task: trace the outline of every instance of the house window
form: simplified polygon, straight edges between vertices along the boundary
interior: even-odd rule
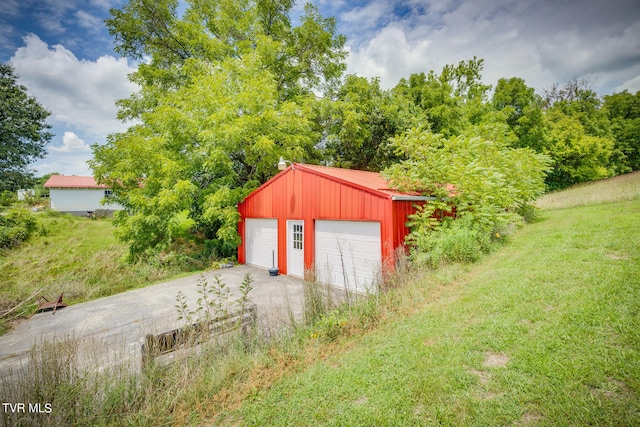
[[[104,197],[107,198],[112,196],[112,190],[108,189],[109,190],[104,190]]]
[[[303,225],[301,224],[294,224],[293,227],[293,248],[296,249],[303,249]]]

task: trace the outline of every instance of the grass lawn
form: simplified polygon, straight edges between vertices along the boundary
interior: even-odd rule
[[[543,209],[557,209],[595,204],[638,199],[640,196],[640,171],[626,174],[603,180],[577,185],[566,191],[559,191],[546,194],[539,199],[537,205]]]
[[[265,341],[258,333],[253,340],[238,339],[224,346],[211,346],[179,363],[134,375],[105,372],[93,380],[90,373],[62,381],[54,378],[44,382],[51,389],[50,394],[38,394],[43,381],[26,381],[26,395],[14,401],[52,401],[67,425],[352,425],[567,426],[598,425],[625,426],[640,425],[640,196],[631,197],[617,187],[621,185],[640,195],[640,173],[626,176],[575,189],[540,200],[545,208],[536,222],[517,231],[507,243],[475,265],[447,265],[425,274],[411,268],[398,279],[406,284],[326,316],[314,325],[298,325],[291,333]],[[46,286],[65,283],[65,291],[75,288],[79,299],[116,291],[121,286],[139,286],[153,278],[156,270],[118,263],[125,249],[112,239],[108,222],[59,218],[50,225],[51,234],[36,239],[0,261],[3,279],[19,290],[36,278],[47,277]],[[71,358],[45,349],[42,359],[67,372]],[[31,425],[41,425],[42,418],[33,418]],[[55,237],[76,234],[76,239]]]
[[[451,268],[448,279],[426,277],[414,291],[415,305],[385,319],[379,327],[363,335],[340,339],[331,354],[306,367],[294,370],[270,387],[256,390],[237,409],[223,412],[212,421],[217,424],[290,425],[640,425],[640,198],[635,200],[544,211],[538,221],[520,230],[506,246],[472,267]],[[416,290],[422,289],[422,298],[415,297]]]
[[[39,222],[47,232],[43,235],[36,235],[19,247],[6,251],[0,252],[0,311],[9,309],[24,301],[36,292],[51,300],[64,291],[64,301],[71,304],[82,302],[140,287],[177,275],[181,272],[181,267],[161,266],[154,266],[142,263],[130,264],[122,261],[127,249],[126,245],[117,241],[113,234],[114,227],[109,219],[93,220],[65,215],[54,215],[42,213],[37,216]],[[29,315],[34,312],[38,299],[34,297],[18,311],[12,313],[10,317],[16,314]],[[0,323],[0,334],[3,329]]]

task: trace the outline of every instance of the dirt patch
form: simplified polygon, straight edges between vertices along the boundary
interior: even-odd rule
[[[423,340],[423,344],[427,347],[430,347],[436,344],[436,340],[432,338],[429,338],[424,341]]]
[[[600,387],[595,388],[595,387],[591,389],[591,393],[593,397],[599,398],[614,399],[619,398],[623,398],[628,395],[629,391],[628,386],[622,381],[612,378],[608,378],[606,382],[600,385]]]
[[[424,412],[424,404],[423,406],[421,402],[413,411],[413,415],[417,416],[415,417],[421,417]]]
[[[480,385],[485,386],[488,384],[492,376],[491,373],[475,370],[471,370],[470,373],[478,377]]]
[[[625,255],[618,254],[612,253],[613,254],[608,254],[608,257],[613,260],[629,260],[629,257]]]
[[[484,360],[482,364],[485,367],[494,367],[505,368],[509,360],[508,356],[501,354],[487,353]]]
[[[359,405],[363,405],[367,403],[368,403],[368,398],[365,396],[362,397],[354,401],[354,404]]]
[[[534,413],[528,412],[524,414],[523,414],[522,418],[518,421],[514,423],[514,425],[521,426],[538,425],[544,418],[542,415]]]
[[[479,382],[480,387],[475,394],[479,400],[484,400],[493,399],[499,396],[494,392],[490,391],[490,382],[493,377],[492,373],[478,370],[470,370],[469,372],[477,377]]]

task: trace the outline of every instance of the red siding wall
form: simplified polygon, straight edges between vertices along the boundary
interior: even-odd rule
[[[239,225],[239,231],[242,242],[239,248],[238,257],[240,263],[245,263],[244,218],[278,218],[278,263],[281,273],[287,274],[286,249],[286,221],[293,219],[304,220],[304,257],[305,269],[313,265],[314,237],[315,219],[373,221],[380,221],[383,260],[389,258],[397,246],[402,245],[408,230],[405,226],[406,214],[414,212],[413,202],[401,201],[392,201],[389,196],[375,194],[370,191],[346,184],[336,179],[300,168],[293,169],[289,168],[277,175],[246,198],[238,207],[241,218]]]
[[[404,244],[405,235],[409,234],[410,230],[406,225],[408,221],[408,216],[416,213],[416,206],[424,204],[426,202],[404,201],[395,201],[393,204],[394,242],[394,246],[397,247]]]

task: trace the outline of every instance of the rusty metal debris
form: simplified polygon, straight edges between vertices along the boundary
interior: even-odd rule
[[[49,302],[44,296],[40,296],[43,300],[44,298],[44,302],[40,302],[36,311],[37,312],[42,312],[52,310],[54,315],[57,309],[67,307],[67,304],[63,303],[62,299],[63,297],[63,293],[61,293],[56,301]]]

